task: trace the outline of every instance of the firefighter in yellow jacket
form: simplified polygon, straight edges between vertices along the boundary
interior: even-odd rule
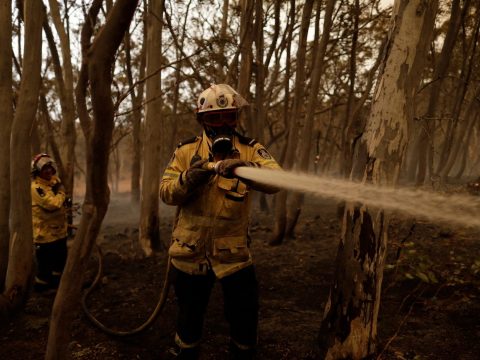
[[[179,308],[175,340],[176,346],[170,352],[179,359],[198,359],[204,315],[211,290],[216,279],[220,280],[224,295],[225,316],[230,326],[230,354],[232,359],[253,359],[257,338],[258,306],[258,287],[249,246],[248,229],[251,189],[273,194],[279,189],[235,177],[234,169],[241,166],[274,169],[281,168],[263,146],[252,139],[242,136],[235,131],[239,110],[248,103],[236,91],[226,84],[213,85],[199,95],[197,106],[197,119],[204,128],[203,134],[179,144],[163,176],[160,187],[161,198],[166,204],[178,206],[169,253],[173,267],[173,282]],[[216,172],[211,171],[214,163]]]
[[[69,199],[66,198],[64,187],[59,178],[55,176],[56,172],[56,165],[52,158],[47,154],[39,154],[33,157],[31,171],[32,177],[31,186],[32,208],[33,234],[37,264],[37,273],[35,277],[34,289],[40,291],[58,287],[59,281],[65,265],[67,254],[67,228],[66,209]]]

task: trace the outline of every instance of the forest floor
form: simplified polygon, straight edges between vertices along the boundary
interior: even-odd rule
[[[394,215],[389,231],[390,235],[388,263],[385,271],[379,320],[378,353],[382,359],[480,359],[480,242],[478,230],[451,227],[403,218]],[[315,344],[330,286],[340,230],[334,202],[310,198],[299,220],[296,239],[275,247],[268,246],[267,241],[272,228],[272,217],[255,210],[251,228],[254,256],[260,287],[261,306],[260,313],[258,359],[315,359]],[[164,254],[142,259],[132,239],[137,235],[138,210],[129,205],[129,194],[121,194],[112,199],[99,241],[104,253],[104,276],[100,288],[93,293],[88,302],[91,311],[107,325],[122,330],[131,329],[139,325],[153,311],[164,278],[165,264]],[[176,308],[172,290],[163,313],[150,329],[143,333],[129,338],[114,338],[104,334],[89,323],[80,308],[73,325],[70,349],[73,359],[163,359],[165,351],[172,345]],[[45,351],[50,310],[54,300],[55,292],[32,293],[23,312],[0,331],[0,359],[14,360],[43,359]],[[201,359],[227,359],[228,327],[223,315],[223,302],[220,288],[217,284],[211,297],[205,325]],[[173,209],[162,205],[161,236],[168,243]],[[97,263],[92,259],[86,278],[93,279]],[[398,247],[402,242],[404,246],[396,263]]]

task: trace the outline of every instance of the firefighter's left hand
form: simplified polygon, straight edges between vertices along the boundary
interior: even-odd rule
[[[66,197],[64,202],[63,204],[65,208],[71,208],[73,204],[73,201],[71,197]]]
[[[59,181],[60,182],[57,182],[52,186],[52,190],[55,195],[56,195],[60,192],[65,192],[63,184]]]
[[[234,170],[235,168],[240,167],[249,167],[254,166],[252,162],[236,159],[228,159],[220,161],[215,165],[215,170],[219,175],[224,177],[227,178],[233,178],[235,177]]]

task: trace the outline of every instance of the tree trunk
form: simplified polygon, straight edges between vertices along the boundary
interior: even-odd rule
[[[51,15],[60,41],[60,45],[62,53],[62,77],[56,77],[58,82],[63,82],[64,94],[60,94],[61,107],[62,111],[61,132],[62,136],[61,141],[60,150],[64,172],[62,175],[62,182],[65,186],[67,196],[72,197],[74,184],[74,172],[75,150],[76,137],[75,124],[74,80],[71,59],[70,41],[69,36],[63,24],[57,0],[49,0]],[[71,225],[72,221],[70,214],[69,222]]]
[[[140,187],[141,165],[141,154],[142,140],[141,123],[142,117],[141,104],[143,100],[144,87],[143,83],[139,85],[137,92],[135,93],[133,76],[131,66],[130,43],[130,36],[128,32],[125,39],[126,69],[127,77],[129,85],[132,90],[130,93],[133,111],[132,120],[132,140],[133,148],[132,155],[131,178],[131,203],[138,204],[140,200]],[[146,57],[146,26],[144,26],[143,38],[140,62],[139,79],[143,79],[145,75]],[[144,18],[148,17],[144,13]],[[146,19],[144,20],[144,24],[146,24]]]
[[[273,54],[277,48],[277,41],[280,31],[281,20],[280,16],[280,12],[282,3],[280,1],[276,1],[274,7],[275,5],[275,11],[274,9],[275,16],[274,33],[271,39],[271,44],[264,63],[264,66],[267,70],[269,67],[270,61]],[[260,3],[264,3],[261,0]],[[282,47],[282,45],[279,46]]]
[[[185,61],[192,70],[192,75],[199,84],[201,84],[202,89],[205,89],[210,85],[205,81],[205,77],[198,71],[190,56],[186,55],[184,47],[180,43],[177,32],[173,27],[171,21],[170,14],[166,11],[164,6],[165,21],[165,25],[167,25],[169,31],[173,39],[176,49],[180,51],[183,56]]]
[[[255,115],[252,119],[252,130],[253,128],[252,136],[257,139],[260,143],[264,143],[265,116],[266,116],[264,104],[265,71],[263,62],[264,54],[264,28],[263,20],[264,22],[263,7],[263,1],[259,0],[256,0],[255,5],[255,27],[256,69],[255,96]]]
[[[221,56],[224,56],[225,46],[228,40],[227,35],[229,0],[223,0],[221,28],[220,27],[219,37],[220,41],[218,54]],[[229,66],[227,61],[224,65],[223,61],[219,61],[217,65],[217,82],[223,82],[223,79],[225,79],[224,67],[225,65]]]
[[[178,105],[180,101],[180,87],[182,80],[182,70],[181,61],[182,53],[177,49],[176,53],[178,63],[175,68],[175,82],[173,92],[173,98],[172,111],[170,119],[174,120],[169,121],[170,133],[166,134],[168,140],[167,149],[170,153],[175,147],[175,141],[177,141],[178,121],[176,121],[178,109]],[[186,8],[183,22],[181,36],[179,40],[179,44],[182,49],[185,47],[185,40],[187,33],[187,25],[189,21],[189,14],[190,6],[192,1],[190,0]],[[228,14],[228,0],[227,2],[227,16]],[[222,32],[223,30],[223,24],[224,20],[222,19]],[[219,54],[223,54],[223,50],[221,49]],[[221,67],[220,63],[219,65],[220,69]]]
[[[12,7],[11,0],[6,0],[0,3],[0,43],[3,44],[0,50],[0,107],[2,115],[2,125],[0,128],[0,144],[2,144],[2,151],[0,151],[0,164],[10,164],[10,135],[13,118],[12,88],[13,84],[12,77],[12,19],[11,15],[12,11]],[[8,263],[9,249],[9,222],[10,200],[10,170],[9,166],[2,166],[0,169],[0,292],[3,292]]]
[[[294,164],[298,140],[298,130],[301,125],[300,115],[302,112],[302,107],[304,98],[305,86],[305,68],[308,30],[310,25],[310,20],[313,8],[314,0],[307,0],[304,5],[300,30],[300,38],[297,51],[297,69],[296,73],[293,106],[288,124],[288,136],[285,148],[286,154],[282,165],[285,170],[291,170]],[[272,245],[277,245],[282,243],[285,235],[287,222],[286,218],[287,207],[286,203],[287,199],[287,192],[283,190],[276,195],[275,202],[275,220],[274,231],[269,243]]]
[[[151,255],[152,249],[161,250],[159,230],[159,194],[160,172],[163,156],[166,152],[162,145],[166,143],[164,121],[162,117],[161,75],[159,71],[155,76],[149,77],[146,84],[146,98],[147,103],[145,113],[144,162],[141,195],[141,208],[139,241],[142,248],[147,256]],[[147,76],[160,68],[162,55],[161,50],[162,41],[161,37],[162,29],[163,8],[164,4],[163,0],[151,0],[149,4],[147,35]]]
[[[342,171],[344,177],[348,178],[351,168],[353,149],[351,142],[351,134],[348,133],[347,129],[353,129],[352,123],[354,119],[353,108],[355,97],[355,84],[357,73],[357,67],[356,63],[359,26],[360,7],[359,0],[355,0],[355,4],[351,6],[351,12],[353,27],[352,42],[350,51],[349,78],[349,89],[345,117],[342,134],[342,142],[341,140],[344,162]]]
[[[311,130],[314,126],[315,109],[317,105],[317,100],[320,84],[320,80],[324,72],[324,67],[326,51],[330,36],[331,29],[333,22],[333,12],[335,4],[335,0],[328,0],[326,4],[325,13],[323,21],[323,28],[322,35],[317,51],[314,55],[314,61],[310,88],[305,115],[305,121],[302,132],[299,153],[300,151],[300,159],[298,169],[302,172],[307,172],[309,168],[312,150],[313,134]],[[300,193],[294,193],[289,209],[292,214],[290,217],[290,224],[287,224],[288,227],[286,232],[289,237],[294,237],[294,229],[297,223],[301,210],[304,198],[304,194]],[[320,12],[320,6],[318,6],[317,11]]]
[[[32,224],[30,180],[30,166],[31,154],[30,143],[24,139],[29,139],[32,126],[35,120],[41,80],[40,72],[41,68],[42,23],[45,15],[45,10],[42,3],[36,0],[25,0],[24,5],[25,40],[23,71],[18,100],[15,113],[10,141],[10,190],[16,197],[15,202],[11,202],[10,217],[10,253],[5,285],[4,296],[9,299],[9,306],[13,309],[18,309],[23,303],[26,297],[32,269]]]
[[[88,86],[88,62],[89,52],[91,45],[91,40],[97,20],[97,17],[103,2],[102,0],[94,0],[91,5],[86,17],[84,24],[82,27],[81,34],[82,63],[78,77],[77,85],[75,91],[77,109],[80,123],[85,139],[86,145],[88,145],[91,136],[92,128],[92,122],[87,107],[86,95]]]
[[[266,113],[264,104],[265,98],[264,87],[265,89],[265,81],[264,52],[264,25],[263,2],[262,0],[255,0],[255,47],[256,51],[255,60],[255,69],[256,73],[255,82],[255,109],[254,114],[250,119],[252,131],[251,136],[264,145],[264,134]],[[265,212],[268,211],[268,205],[265,193],[257,193],[256,197],[259,199],[260,209]]]
[[[387,243],[388,218],[382,210],[375,210],[349,203],[344,211],[341,239],[336,260],[336,269],[319,335],[319,343],[323,359],[362,359],[374,355],[377,330],[377,323],[384,263]],[[423,66],[431,36],[438,4],[437,0],[395,0],[392,18],[392,23],[382,68],[363,139],[365,143],[368,156],[364,178],[378,185],[394,186],[397,182],[407,143],[408,123],[413,117],[413,99]]]
[[[460,11],[460,0],[452,0],[451,15],[448,29],[437,64],[434,71],[433,78],[434,82],[432,84],[426,113],[421,117],[424,124],[421,128],[420,133],[414,145],[415,149],[413,153],[418,154],[418,158],[412,157],[409,167],[408,172],[412,180],[416,175],[416,184],[420,185],[424,183],[426,177],[428,165],[427,161],[428,157],[428,153],[433,153],[434,125],[434,118],[437,105],[440,99],[440,94],[445,77],[446,76],[459,29],[465,15],[465,12],[469,5],[470,0],[465,0],[463,11]]]
[[[82,280],[92,248],[95,242],[109,202],[109,194],[107,178],[108,163],[114,122],[114,109],[111,96],[112,68],[115,60],[114,56],[130,23],[137,5],[137,1],[125,0],[117,0],[102,30],[98,34],[89,51],[88,66],[88,76],[92,98],[92,105],[94,120],[91,135],[87,149],[87,185],[82,217],[76,238],[70,251],[67,262],[53,308],[46,355],[47,360],[68,358],[67,349],[71,333],[70,327],[76,313],[80,296]]]
[[[464,144],[463,149],[461,149],[462,153],[462,156],[460,165],[456,175],[455,174],[455,179],[460,179],[465,171],[467,163],[467,159],[469,151],[469,146],[472,136],[475,124],[476,124],[479,118],[479,113],[477,108],[475,113],[471,116],[471,119],[469,119],[469,123]]]
[[[287,213],[286,204],[287,192],[284,190],[275,195],[273,203],[276,216],[274,224],[273,235],[269,242],[270,245],[278,245],[282,243],[286,228],[287,223],[286,214]],[[291,61],[287,61],[285,68],[284,90],[283,121],[287,130],[288,128],[288,120],[290,116],[290,93]],[[290,0],[290,8],[289,21],[286,39],[286,55],[287,59],[290,59],[295,19],[295,0]],[[279,162],[283,164],[285,159],[287,147],[285,143]]]
[[[441,167],[439,165],[439,174],[442,180],[445,181],[450,171],[453,166],[458,154],[459,147],[462,143],[465,132],[468,126],[467,122],[471,114],[472,110],[469,105],[462,125],[461,114],[469,83],[470,83],[471,79],[472,68],[476,62],[475,58],[480,28],[480,13],[477,13],[477,22],[475,30],[472,36],[472,46],[471,57],[465,83],[462,87],[463,96],[459,99],[457,108],[454,114],[453,120],[455,125],[452,129],[452,134],[447,134],[444,149],[446,149],[448,143],[450,143],[448,152],[447,152]],[[480,94],[480,88],[478,88],[474,91],[474,95],[473,99],[477,99]]]
[[[241,58],[238,77],[237,90],[247,101],[251,101],[250,88],[252,74],[253,54],[252,47],[255,36],[254,29],[254,20],[255,0],[240,0],[241,11],[240,28],[240,36],[242,40],[239,45]],[[246,107],[240,114],[239,118],[240,125],[250,136],[254,136],[256,130],[253,119],[251,107]]]
[[[451,154],[454,141],[457,135],[457,129],[461,120],[461,115],[464,103],[471,81],[474,67],[476,64],[476,51],[478,43],[478,37],[480,29],[480,15],[477,13],[475,29],[471,37],[467,53],[465,57],[469,57],[462,69],[459,85],[452,112],[452,119],[449,123],[445,135],[439,162],[437,168],[437,172],[440,176],[442,181],[445,181],[448,174],[449,169],[445,169]]]
[[[60,154],[55,138],[55,131],[53,128],[50,117],[46,98],[42,91],[40,92],[39,105],[39,116],[43,121],[46,133],[46,137],[45,141],[49,148],[49,152],[53,157],[55,159],[60,159]],[[62,164],[61,159],[57,165],[60,173],[60,169],[64,170]],[[35,153],[39,153],[36,150]]]
[[[473,126],[475,122],[475,117],[474,117],[476,110],[477,102],[480,96],[480,85],[476,90],[470,103],[465,113],[464,118],[457,135],[452,147],[448,160],[440,174],[441,178],[446,178],[450,172],[456,161],[462,145],[466,146],[469,144],[464,139],[466,134],[467,134],[473,130]]]

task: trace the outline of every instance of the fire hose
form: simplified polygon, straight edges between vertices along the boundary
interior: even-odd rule
[[[171,265],[170,256],[167,260],[167,267],[165,273],[165,277],[159,299],[154,310],[144,323],[133,329],[127,331],[115,330],[106,326],[93,315],[88,308],[86,302],[89,296],[99,283],[103,273],[103,255],[100,247],[96,245],[98,256],[98,268],[96,276],[89,288],[83,293],[81,301],[83,310],[85,314],[92,324],[102,331],[110,335],[120,337],[131,336],[140,333],[148,328],[157,318],[162,311],[166,303],[168,296],[170,285],[170,271]]]

